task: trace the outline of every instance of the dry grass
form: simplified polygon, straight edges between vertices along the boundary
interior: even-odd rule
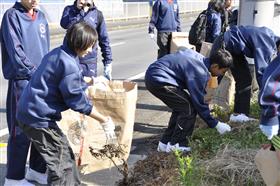
[[[245,185],[265,185],[258,170],[254,162],[254,158],[258,150],[252,149],[236,149],[226,146],[225,148],[218,151],[215,157],[208,160],[203,160],[198,163],[205,168],[205,172],[206,174],[203,180],[202,185],[209,185],[211,182],[211,185],[222,185],[226,184],[231,185],[236,185],[240,186]]]

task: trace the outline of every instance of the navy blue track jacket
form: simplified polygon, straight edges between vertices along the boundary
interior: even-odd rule
[[[150,33],[154,33],[154,29],[156,26],[157,31],[160,32],[180,32],[181,30],[179,16],[179,9],[178,5],[177,0],[156,0],[154,4],[151,19],[149,25],[148,32]]]
[[[56,122],[61,119],[61,112],[70,108],[75,111],[88,115],[91,113],[92,105],[85,93],[87,86],[83,79],[79,65],[79,58],[65,45],[54,49],[44,57],[41,64],[32,77],[19,100],[17,114],[17,118],[21,123],[35,127],[57,127]]]
[[[207,10],[207,22],[206,33],[206,37],[205,41],[208,42],[213,43],[217,36],[218,37],[220,35],[222,26],[221,14],[215,10],[214,11],[210,5]]]
[[[280,103],[280,53],[269,65],[266,69],[264,74],[263,75],[262,83],[263,85],[262,89],[260,90],[259,97],[259,101],[261,108],[261,117],[260,124],[270,126],[275,125],[279,125]]]
[[[273,31],[268,28],[264,27],[244,26],[232,26],[229,30],[224,33],[224,38],[225,46],[228,51],[234,55],[238,55],[242,54],[250,58],[254,58],[256,70],[257,80],[260,87],[261,87],[262,76],[267,66],[271,61],[273,56],[275,56],[277,52],[276,42],[280,40],[280,37],[276,36]]]
[[[76,0],[73,5],[67,6],[65,8],[61,19],[60,24],[64,29],[68,29],[71,25],[79,21],[84,21],[86,22],[94,28],[95,28],[98,34],[98,42],[101,49],[103,59],[102,61],[104,65],[109,64],[112,62],[112,54],[111,50],[110,43],[107,31],[106,26],[102,12],[98,10],[96,6],[92,7],[87,13],[86,11],[85,13],[83,9],[78,9],[76,5]],[[89,63],[96,62],[97,60],[97,45],[95,45],[92,52],[82,58],[80,58],[80,63]]]
[[[23,79],[29,79],[39,65],[43,57],[49,50],[50,43],[49,34],[49,29],[47,21],[44,15],[41,11],[36,9],[35,12],[36,16],[33,21],[32,18],[24,7],[17,1],[14,6],[6,11],[3,17],[1,27],[2,68],[5,79],[12,79],[16,80]]]
[[[146,79],[150,82],[156,86],[172,85],[181,89],[187,89],[190,95],[193,104],[196,110],[203,120],[207,123],[209,127],[213,128],[217,125],[218,121],[213,118],[210,114],[209,106],[204,101],[204,97],[206,93],[206,89],[207,83],[210,77],[209,69],[210,65],[209,59],[194,51],[190,49],[185,50],[181,50],[174,54],[170,54],[165,56],[161,58],[157,61],[151,64],[146,72]]]

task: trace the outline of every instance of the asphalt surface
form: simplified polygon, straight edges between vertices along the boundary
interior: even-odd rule
[[[147,138],[156,135],[160,134],[167,125],[169,119],[170,113],[168,108],[146,90],[143,77],[146,70],[150,63],[156,60],[157,48],[155,41],[149,38],[147,32],[148,19],[138,19],[136,20],[130,20],[115,22],[107,22],[107,27],[111,43],[113,58],[113,79],[130,80],[137,82],[138,86],[138,97],[136,114],[133,137],[132,148],[129,159],[129,165],[132,166],[137,160],[142,159],[149,153],[145,147]],[[115,169],[111,169],[92,173],[82,177],[84,183],[88,185],[112,185],[121,177]],[[1,96],[0,103],[0,128],[2,131],[7,127],[5,117],[5,102],[7,82],[2,78],[0,81],[1,90],[0,95]],[[62,42],[65,31],[57,25],[51,25],[51,48],[59,46]],[[6,159],[6,148],[0,147],[0,186],[4,183]],[[191,24],[196,17],[196,14],[184,14],[181,19],[183,31],[188,31]],[[102,75],[103,66],[101,61],[102,57],[99,55],[99,66],[98,73]],[[0,143],[6,143],[8,135],[0,136]]]

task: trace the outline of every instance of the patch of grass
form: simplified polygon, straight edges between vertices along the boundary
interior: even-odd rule
[[[243,124],[239,124],[239,126],[232,126],[232,132],[221,135],[214,129],[208,129],[210,128],[202,129],[197,129],[194,133],[191,144],[192,148],[196,151],[198,155],[203,158],[203,157],[208,158],[216,154],[219,149],[226,145],[228,145],[238,149],[242,149],[253,148],[251,149],[259,148],[261,144],[268,142],[266,137],[262,134],[258,127],[258,123],[254,122]]]
[[[255,100],[251,102],[250,107],[250,116],[254,118],[259,118],[260,116],[261,109],[260,108],[259,104],[257,100]]]
[[[253,149],[257,150],[260,148],[261,144],[268,143],[267,139],[261,132],[258,126],[260,124],[257,122],[250,122],[242,124],[231,124],[232,128],[232,132],[221,135],[215,129],[205,128],[198,128],[195,130],[190,142],[190,145],[192,149],[192,157],[181,157],[176,154],[177,160],[179,164],[180,179],[182,184],[187,186],[198,185],[205,185],[205,178],[207,178],[207,181],[211,181],[211,184],[216,183],[213,185],[231,185],[239,180],[232,180],[232,178],[225,176],[221,177],[221,175],[215,176],[207,171],[202,171],[207,169],[206,164],[201,162],[214,158],[223,149],[236,149],[241,152],[249,152]],[[248,176],[246,185],[252,185],[252,182]]]

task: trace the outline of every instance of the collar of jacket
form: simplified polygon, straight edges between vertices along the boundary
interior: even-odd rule
[[[16,2],[13,7],[14,8],[20,11],[21,12],[28,13],[28,11],[20,2]],[[34,12],[38,12],[38,11],[35,7],[33,10]]]
[[[72,51],[68,46],[65,38],[63,44],[61,47],[62,51],[63,50],[72,57],[76,59],[77,60],[78,60],[78,56],[77,56],[76,52]]]

